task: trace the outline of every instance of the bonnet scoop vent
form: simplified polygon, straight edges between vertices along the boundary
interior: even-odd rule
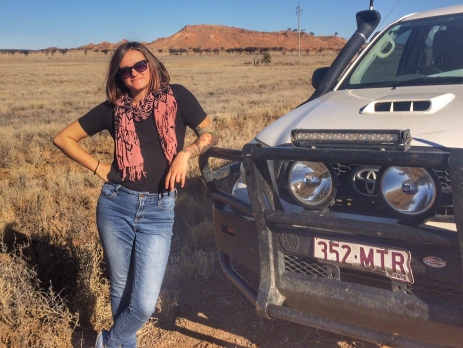
[[[454,94],[447,93],[445,94],[422,94],[385,96],[370,103],[362,109],[360,110],[360,114],[372,115],[374,114],[378,115],[387,114],[400,114],[404,113],[413,114],[431,114],[436,112],[444,107],[454,99]]]

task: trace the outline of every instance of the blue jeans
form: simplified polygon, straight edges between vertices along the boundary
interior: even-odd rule
[[[105,183],[100,194],[97,207],[97,224],[101,242],[103,247],[110,283],[110,295],[113,320],[113,325],[110,329],[104,346],[109,348],[124,347],[137,347],[136,333],[147,321],[155,310],[170,251],[176,192],[153,194],[131,191],[117,184]]]

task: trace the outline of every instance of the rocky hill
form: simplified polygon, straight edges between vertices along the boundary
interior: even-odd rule
[[[197,48],[206,49],[231,49],[252,47],[273,49],[276,48],[282,48],[286,50],[298,49],[298,33],[291,30],[287,30],[275,32],[263,32],[247,30],[238,28],[219,25],[206,25],[188,25],[172,36],[165,38],[160,38],[154,41],[145,44],[154,50],[162,49],[166,50],[170,48],[181,49],[193,49]],[[344,46],[346,40],[337,36],[316,36],[305,32],[301,32],[300,39],[301,50],[338,50]],[[89,44],[80,48],[87,49],[97,49],[101,50],[105,49],[112,50],[128,40],[123,40],[117,43],[104,42],[97,44]]]

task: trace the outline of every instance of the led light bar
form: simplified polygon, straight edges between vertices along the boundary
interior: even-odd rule
[[[339,147],[339,145],[346,147],[354,147],[399,149],[408,150],[412,138],[409,130],[329,130],[323,129],[319,130],[305,129],[294,129],[290,132],[293,145],[297,147],[325,147],[334,146]]]

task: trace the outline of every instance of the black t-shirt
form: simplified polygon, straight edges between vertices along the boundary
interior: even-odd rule
[[[142,176],[141,180],[137,181],[128,181],[128,174],[123,182],[122,177],[122,173],[118,167],[115,153],[108,178],[110,182],[120,184],[128,189],[140,192],[160,193],[165,191],[164,184],[166,175],[168,171],[168,163],[160,144],[160,140],[154,120],[154,113],[146,119],[139,122],[135,122],[135,129],[140,142],[141,151],[144,161],[144,170],[146,173],[146,177]],[[205,119],[206,114],[197,100],[191,92],[181,85],[172,84],[171,87],[177,103],[177,113],[175,123],[176,135],[178,144],[177,148],[177,152],[183,149],[186,127],[195,128]],[[97,106],[91,110],[85,115],[77,120],[86,133],[91,136],[103,130],[108,130],[114,140],[115,133],[114,120],[114,106],[107,101]]]

